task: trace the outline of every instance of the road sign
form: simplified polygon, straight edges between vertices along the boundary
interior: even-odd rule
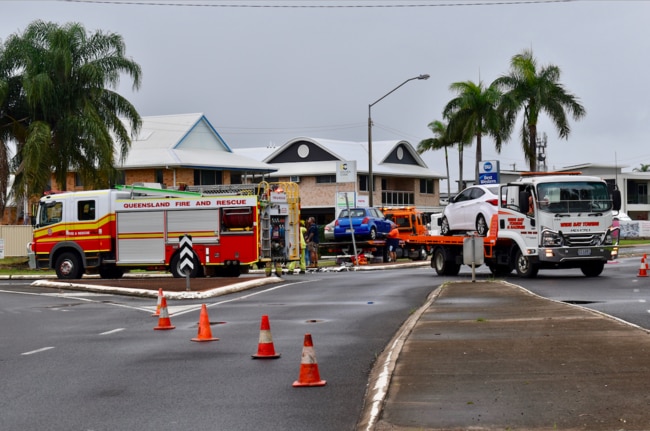
[[[498,160],[496,161],[481,161],[479,164],[479,184],[498,184],[500,181],[500,165]]]
[[[185,273],[187,277],[194,269],[194,263],[193,261],[194,255],[192,247],[192,239],[191,235],[185,234],[179,238],[180,257],[179,266],[180,272]]]

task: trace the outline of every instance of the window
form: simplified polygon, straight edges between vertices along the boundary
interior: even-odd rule
[[[239,173],[231,173],[230,176],[230,183],[233,184],[243,184],[243,175]]]
[[[434,194],[435,190],[434,189],[434,184],[433,179],[420,179],[420,193],[423,194]]]
[[[362,191],[369,191],[368,184],[368,175],[359,175],[359,190]],[[373,181],[376,177],[373,176]],[[375,188],[373,186],[373,192]]]
[[[74,177],[75,184],[74,182],[75,187],[83,187],[84,185],[83,180],[79,173],[75,172]]]
[[[219,185],[223,184],[222,171],[208,170],[194,170],[194,185],[198,186],[201,185]]]
[[[648,188],[647,183],[639,183],[637,186],[637,190],[639,201],[639,203],[647,204],[648,202]]]
[[[319,184],[336,183],[336,175],[319,175],[321,176],[316,176],[316,183]]]
[[[41,226],[45,226],[61,222],[62,216],[62,210],[63,206],[62,202],[58,202],[54,202],[40,203],[39,216],[38,224]]]
[[[95,220],[95,200],[86,200],[82,201],[77,201],[77,208],[78,220],[81,221],[91,220]]]
[[[120,171],[116,171],[113,177],[112,185],[113,184],[119,184],[123,185],[126,184],[126,178],[125,171],[121,170]]]

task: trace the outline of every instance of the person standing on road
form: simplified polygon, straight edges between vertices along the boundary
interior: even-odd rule
[[[306,260],[308,252],[307,247],[306,239],[305,238],[307,231],[304,220],[300,220],[300,273],[305,273],[306,267]]]
[[[399,246],[400,241],[399,236],[399,231],[397,225],[393,224],[393,227],[387,236],[386,246],[388,247],[389,257],[389,262],[396,262],[397,258],[397,254],[396,251]]]
[[[318,268],[318,257],[319,235],[318,227],[314,217],[310,217],[308,220],[307,238],[306,239],[307,243],[307,247],[309,251],[310,257],[310,268]]]

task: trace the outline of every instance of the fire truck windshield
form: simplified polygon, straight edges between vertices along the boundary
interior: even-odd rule
[[[612,209],[612,203],[605,183],[595,182],[578,181],[574,182],[559,182],[538,184],[537,188],[538,206],[541,211],[556,213],[569,213],[600,212],[608,211]]]
[[[38,215],[38,225],[41,227],[49,225],[60,222],[62,217],[62,212],[63,206],[62,202],[53,202],[41,202],[39,206]]]

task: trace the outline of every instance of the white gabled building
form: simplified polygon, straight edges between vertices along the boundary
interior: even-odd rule
[[[298,181],[300,186],[301,202],[303,216],[318,215],[320,224],[334,218],[337,196],[337,192],[356,192],[358,200],[368,203],[368,142],[341,141],[307,137],[296,137],[278,148],[271,147],[239,148],[235,152],[258,160],[272,166],[278,170],[269,174],[271,178],[281,181]],[[413,205],[425,211],[434,211],[440,207],[439,181],[446,176],[430,170],[411,144],[404,140],[373,142],[373,176],[375,185],[373,199],[374,206],[400,206]],[[356,160],[357,181],[350,183],[336,183],[336,177],[338,164]]]
[[[125,184],[139,183],[162,183],[172,188],[182,184],[199,186],[206,185],[241,183],[245,176],[256,174],[267,174],[274,171],[273,167],[256,159],[234,152],[223,139],[202,113],[142,117],[142,129],[132,143],[131,148],[123,163],[118,163],[116,168],[124,174],[123,180]]]

